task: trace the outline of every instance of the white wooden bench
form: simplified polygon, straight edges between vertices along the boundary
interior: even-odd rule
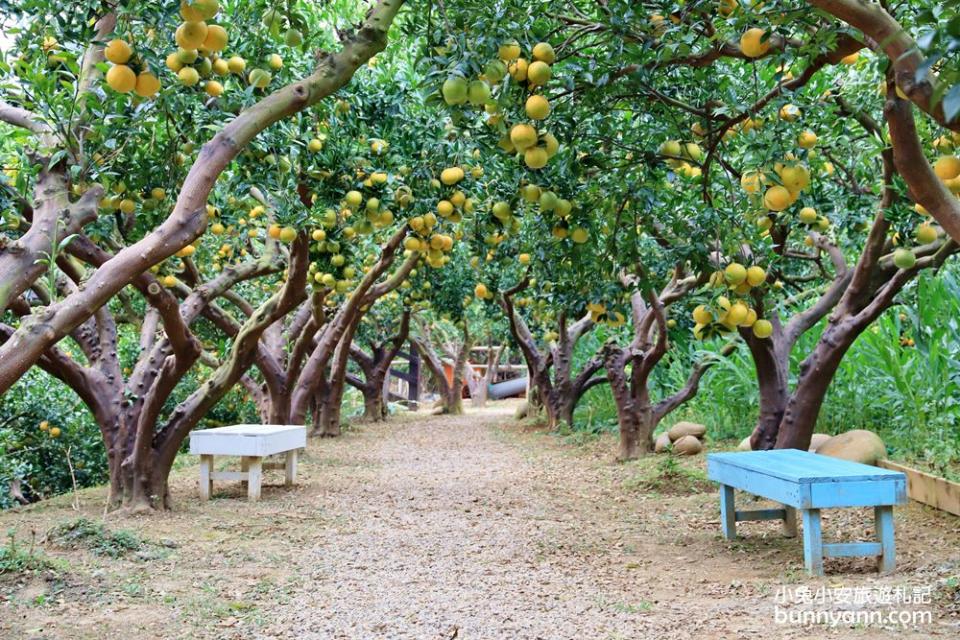
[[[306,427],[293,425],[235,425],[226,427],[195,431],[190,434],[190,454],[200,455],[200,496],[202,500],[209,500],[214,480],[242,481],[248,485],[248,499],[256,502],[260,497],[263,471],[271,469],[285,469],[285,485],[291,485],[295,482],[298,451],[306,446]],[[214,457],[220,455],[241,457],[241,471],[214,471]],[[266,463],[262,461],[266,456],[285,454],[284,462]]]

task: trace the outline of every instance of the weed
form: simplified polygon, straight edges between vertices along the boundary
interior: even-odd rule
[[[109,531],[103,523],[97,522],[82,517],[75,520],[63,523],[52,529],[47,535],[47,539],[52,541],[62,546],[75,548],[79,546],[85,547],[95,554],[115,558],[119,558],[142,549],[146,544],[136,533],[126,530]]]
[[[26,547],[19,543],[13,530],[8,530],[7,535],[7,544],[0,547],[0,576],[8,575],[19,575],[29,573],[34,573],[48,570],[61,571],[65,569],[62,562],[48,558],[37,549],[33,541]]]

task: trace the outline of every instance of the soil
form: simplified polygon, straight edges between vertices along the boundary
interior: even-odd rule
[[[81,544],[61,545],[48,531],[80,517],[101,521],[104,489],[81,491],[79,513],[68,496],[0,514],[0,530],[14,529],[22,549],[32,544],[57,567],[31,574],[0,575],[0,638],[33,639],[342,639],[478,639],[763,638],[957,638],[960,634],[960,519],[913,503],[896,511],[897,573],[879,577],[869,559],[829,560],[825,579],[806,578],[800,540],[784,538],[777,522],[743,523],[735,543],[720,539],[717,492],[703,478],[704,456],[678,459],[660,455],[627,464],[614,464],[615,442],[609,435],[571,442],[512,420],[516,405],[506,401],[463,416],[399,415],[384,424],[357,425],[339,438],[310,441],[295,487],[283,488],[281,472],[269,472],[261,503],[247,503],[239,483],[218,483],[210,503],[198,502],[196,462],[186,455],[173,476],[174,511],[146,516],[109,514],[104,522],[109,532],[129,531],[146,545],[114,559]],[[930,612],[931,620],[904,626],[847,621],[809,626],[777,620],[778,595],[858,588],[871,594],[925,593],[929,586],[933,601],[912,606],[860,605],[863,610],[911,609]],[[835,510],[824,514],[826,536],[871,539],[873,515],[865,510]],[[836,611],[852,606],[840,604],[819,607]]]

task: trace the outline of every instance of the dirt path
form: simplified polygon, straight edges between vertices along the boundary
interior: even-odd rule
[[[111,521],[108,526],[132,529],[147,539],[176,548],[146,558],[109,560],[82,550],[52,550],[70,563],[69,577],[9,586],[0,613],[0,638],[101,638],[120,632],[124,638],[499,639],[958,637],[960,626],[949,601],[925,606],[936,619],[915,629],[844,624],[836,628],[776,624],[774,609],[778,588],[859,587],[872,590],[932,585],[960,572],[960,525],[957,520],[911,507],[898,512],[899,573],[893,577],[877,578],[866,561],[848,561],[823,580],[804,579],[799,541],[782,539],[772,522],[753,525],[744,541],[731,544],[718,540],[716,494],[689,480],[691,472],[659,477],[654,459],[631,465],[610,465],[611,440],[605,438],[581,447],[565,446],[555,436],[524,432],[511,421],[511,404],[459,417],[408,416],[384,425],[367,425],[335,441],[312,442],[304,462],[302,480],[295,489],[267,488],[259,505],[238,500],[239,488],[228,487],[206,506],[195,502],[195,467],[181,470],[174,485],[179,509],[169,516]],[[0,527],[15,525],[43,530],[73,516],[64,499],[0,517]],[[829,518],[824,526],[867,535],[870,523],[861,516],[842,514]],[[92,516],[99,494],[94,490],[82,496]],[[37,605],[36,594],[52,596]],[[696,469],[701,459],[682,463]]]

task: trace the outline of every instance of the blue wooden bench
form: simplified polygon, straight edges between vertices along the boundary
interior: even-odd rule
[[[801,510],[803,523],[803,544],[806,569],[810,575],[823,575],[823,557],[878,556],[878,569],[884,573],[893,571],[895,564],[893,505],[906,503],[906,479],[903,473],[879,468],[794,449],[709,454],[707,459],[708,477],[721,484],[720,499],[722,533],[726,540],[736,539],[736,522],[782,519],[788,536],[796,536],[796,510]],[[822,543],[821,508],[874,507],[877,537],[875,542]],[[735,510],[734,493],[735,488],[782,504],[784,508],[741,511]]]

